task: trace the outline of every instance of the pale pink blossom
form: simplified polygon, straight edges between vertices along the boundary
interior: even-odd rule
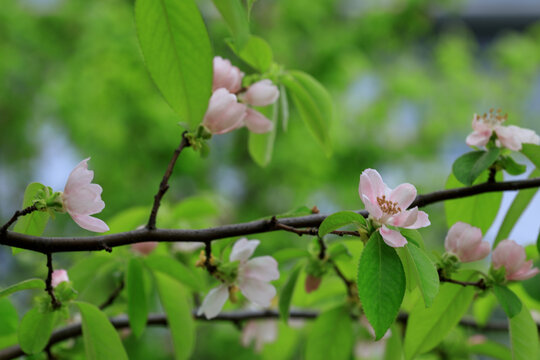
[[[309,293],[318,289],[322,280],[322,278],[320,277],[316,277],[312,275],[308,274],[306,277],[305,284],[305,289],[306,293]]]
[[[131,244],[131,248],[133,251],[142,255],[147,255],[154,251],[158,244],[158,242],[141,242],[143,243],[139,243]]]
[[[261,241],[257,240],[249,240],[242,238],[235,243],[229,257],[230,262],[239,261],[237,280],[232,284],[227,284],[223,283],[219,286],[209,291],[198,311],[199,315],[204,314],[209,319],[218,315],[226,301],[229,294],[229,286],[237,285],[240,290],[245,297],[256,304],[265,307],[269,307],[272,299],[276,296],[276,288],[268,282],[279,279],[278,264],[274,258],[270,256],[257,257],[250,260],[249,259]]]
[[[52,272],[51,285],[54,288],[58,286],[61,282],[68,282],[69,280],[68,275],[66,270],[62,269],[57,269],[59,270],[55,270]]]
[[[213,81],[212,90],[215,91],[220,88],[224,88],[233,93],[237,93],[241,89],[242,85],[242,79],[244,75],[238,68],[232,65],[228,59],[224,59],[219,56],[215,56],[213,60]]]
[[[481,334],[476,334],[471,336],[470,336],[468,340],[469,345],[479,345],[484,343],[488,341],[487,337]]]
[[[251,132],[256,133],[265,133],[271,131],[273,127],[273,123],[263,115],[259,112],[251,108],[247,108],[246,113],[246,117],[244,118],[244,122],[246,126]]]
[[[242,97],[243,101],[250,105],[257,106],[266,106],[274,103],[278,99],[279,95],[279,91],[277,87],[269,79],[265,79],[255,83],[250,86],[246,92]]]
[[[504,126],[501,124],[507,120],[507,115],[502,116],[499,109],[496,113],[491,109],[489,115],[485,113],[482,117],[476,114],[473,117],[472,126],[474,131],[467,137],[466,142],[468,146],[485,146],[489,141],[494,132],[497,137],[496,145],[500,147],[502,146],[514,151],[521,151],[523,143],[528,143],[540,145],[540,138],[533,130],[521,128],[516,126]]]
[[[277,337],[278,328],[276,320],[251,320],[247,322],[242,330],[242,335],[241,340],[243,347],[249,347],[252,342],[255,341],[255,352],[261,352],[264,344],[269,343],[276,341]]]
[[[524,248],[512,240],[507,239],[500,242],[497,246],[492,255],[493,268],[498,269],[504,266],[506,273],[506,280],[524,280],[534,277],[540,270],[537,268],[533,268],[533,260],[526,261],[526,254]]]
[[[243,122],[246,115],[246,105],[238,103],[236,95],[232,94],[225,88],[218,88],[212,95],[209,101],[209,105],[203,120],[203,125],[213,134],[223,134],[231,131],[243,126]]]
[[[446,251],[452,253],[458,257],[461,262],[470,262],[480,260],[489,255],[490,249],[490,244],[486,241],[482,241],[482,234],[480,229],[463,222],[456,222],[450,229],[445,240],[445,247]]]
[[[105,205],[101,198],[102,188],[100,185],[91,183],[94,176],[94,172],[88,169],[87,161],[91,158],[87,158],[79,163],[70,174],[66,183],[62,197],[64,208],[76,223],[81,227],[87,230],[97,232],[107,232],[109,228],[104,221],[89,215],[97,214],[102,211]]]
[[[387,225],[392,226],[410,229],[414,229],[429,226],[430,222],[426,213],[418,210],[418,207],[408,210],[407,209],[412,203],[416,197],[416,189],[413,185],[406,183],[400,185],[392,190],[384,183],[380,175],[376,170],[371,169],[367,169],[360,175],[359,194],[364,204],[372,219],[381,226],[378,230],[386,244],[392,247],[404,247],[407,243],[406,238],[398,231],[390,229]]]

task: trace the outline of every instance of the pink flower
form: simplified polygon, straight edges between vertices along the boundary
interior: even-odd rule
[[[147,255],[151,253],[157,246],[159,242],[141,242],[143,243],[139,243],[131,244],[131,249],[137,253],[141,254],[142,255]]]
[[[482,241],[482,234],[480,229],[478,228],[462,222],[456,222],[450,229],[445,240],[445,247],[446,251],[455,254],[461,262],[470,262],[480,260],[488,256],[490,249],[490,244],[486,241]]]
[[[247,108],[246,113],[246,117],[244,118],[244,122],[247,127],[251,132],[256,133],[265,133],[271,131],[273,127],[273,123],[259,112],[250,108]]]
[[[512,240],[507,239],[500,242],[497,246],[492,255],[493,268],[498,269],[503,266],[505,267],[507,280],[524,280],[534,277],[540,270],[537,268],[532,268],[533,264],[532,260],[526,261],[526,256],[525,249]]]
[[[100,185],[90,183],[94,176],[94,172],[89,170],[87,162],[91,158],[87,158],[79,163],[70,174],[66,183],[62,196],[63,204],[65,209],[76,223],[81,227],[87,230],[97,232],[106,232],[110,228],[101,220],[91,216],[102,211],[105,205],[101,198],[102,189]]]
[[[237,93],[241,89],[242,85],[242,79],[244,74],[236,67],[232,65],[230,61],[226,59],[221,58],[220,56],[216,56],[213,60],[213,81],[212,90],[215,91],[220,88],[224,88],[233,93]]]
[[[248,260],[251,256],[259,244],[259,240],[254,240],[248,241],[245,237],[235,242],[229,258],[230,262],[239,261],[238,274],[235,284],[222,284],[216,288],[210,290],[198,311],[198,315],[205,314],[206,318],[210,319],[218,315],[226,301],[229,295],[229,286],[237,285],[244,296],[258,305],[265,307],[270,306],[271,300],[276,296],[276,289],[268,282],[279,279],[278,265],[275,259],[270,256],[266,256],[258,257]]]
[[[237,102],[236,95],[232,94],[225,88],[220,88],[213,93],[209,101],[209,105],[203,120],[203,125],[207,127],[212,134],[223,134],[231,131],[239,127],[243,126],[243,121],[246,115],[246,106]]]
[[[251,85],[243,96],[243,101],[250,105],[257,106],[266,106],[274,103],[278,99],[279,95],[279,91],[277,87],[269,79],[265,79],[255,83]]]
[[[69,280],[68,275],[66,270],[63,269],[53,270],[52,275],[51,284],[53,288],[57,287],[61,282],[68,282]]]
[[[429,226],[430,222],[427,214],[416,207],[410,210],[406,210],[412,203],[416,197],[416,190],[414,186],[408,183],[402,184],[392,190],[383,181],[379,173],[375,170],[371,169],[367,169],[360,176],[359,194],[364,204],[366,209],[375,222],[382,225],[378,230],[383,238],[384,242],[391,247],[403,247],[407,242],[404,236],[398,231],[390,229],[386,225],[410,229],[414,229]]]
[[[496,113],[491,108],[489,115],[485,114],[481,116],[475,114],[473,118],[472,125],[474,131],[467,137],[466,142],[468,146],[485,146],[489,141],[494,131],[497,137],[496,145],[499,147],[503,146],[514,151],[521,151],[523,143],[528,143],[540,145],[540,138],[533,130],[521,128],[516,126],[503,126],[502,123],[506,121],[507,115],[502,116],[499,109]]]
[[[305,289],[306,293],[309,293],[318,289],[322,280],[322,278],[313,276],[313,275],[308,274],[305,281]]]
[[[247,322],[242,330],[242,335],[241,342],[244,347],[249,347],[253,340],[255,340],[255,348],[256,352],[260,352],[265,344],[274,342],[277,338],[277,322],[273,320],[251,320]]]

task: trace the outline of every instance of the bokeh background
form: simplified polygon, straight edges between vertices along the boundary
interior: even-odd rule
[[[287,132],[279,130],[272,161],[265,169],[258,166],[248,157],[246,129],[212,138],[210,155],[206,160],[189,150],[181,154],[165,202],[172,207],[190,196],[202,194],[213,203],[216,215],[203,226],[251,220],[303,206],[317,206],[323,213],[363,207],[357,193],[359,173],[369,167],[378,169],[391,188],[405,181],[415,184],[420,193],[443,189],[454,159],[469,150],[465,143],[473,115],[498,107],[509,114],[509,123],[540,131],[540,3],[534,0],[472,0],[464,1],[392,0],[257,0],[253,8],[251,31],[271,43],[276,61],[287,68],[307,71],[325,85],[334,99],[337,116],[331,130],[333,154],[327,157],[292,110]],[[182,132],[177,118],[160,95],[146,71],[136,37],[132,0],[5,0],[0,11],[0,218],[5,222],[20,205],[26,185],[35,180],[62,191],[70,170],[82,159],[91,156],[90,168],[95,170],[95,182],[102,185],[106,209],[98,216],[108,222],[125,210],[150,206],[164,171]],[[0,247],[0,287],[46,271],[39,255],[25,253],[12,258],[10,248]],[[199,1],[217,55],[227,57],[249,74],[252,70],[240,62],[224,44],[228,29],[209,0]],[[536,197],[511,236],[524,245],[536,241],[539,227],[540,197]],[[429,248],[440,248],[447,230],[441,203],[427,208],[433,225],[424,235]],[[59,215],[44,233],[51,236],[90,234],[77,227],[67,215]],[[260,236],[276,240],[261,244],[261,253],[270,253],[293,242],[301,247],[309,242],[286,233]],[[486,238],[492,240],[513,194],[505,193],[502,211]],[[54,259],[67,266],[87,254],[61,255]],[[168,226],[196,226],[178,220]],[[22,298],[20,308],[28,307],[30,300]]]

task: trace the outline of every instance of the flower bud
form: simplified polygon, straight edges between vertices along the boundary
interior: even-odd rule
[[[66,270],[62,269],[57,269],[59,270],[54,270],[52,273],[52,277],[51,284],[53,288],[57,287],[61,282],[68,282],[69,280],[68,275]]]
[[[316,277],[312,275],[308,274],[305,281],[305,289],[306,293],[309,293],[318,289],[322,280],[322,278],[320,277]]]
[[[279,91],[277,87],[269,79],[265,79],[255,83],[249,87],[246,93],[244,94],[243,99],[246,103],[255,106],[266,106],[274,103],[278,99],[279,95]]]
[[[525,249],[512,240],[507,239],[500,242],[492,254],[492,260],[494,268],[498,269],[504,266],[506,273],[506,280],[526,280],[536,275],[540,270],[532,267],[532,260],[526,261],[526,256]]]
[[[246,113],[246,106],[237,102],[237,97],[224,88],[220,88],[213,93],[209,101],[209,105],[203,120],[203,125],[213,134],[224,134],[242,126]]]
[[[132,244],[131,247],[133,251],[142,255],[147,255],[151,253],[157,246],[159,242],[143,242],[141,243]]]
[[[242,84],[242,78],[244,74],[236,67],[232,65],[230,61],[217,56],[213,60],[213,80],[212,91],[215,91],[220,88],[226,88],[229,92],[234,93],[238,92],[241,88]]]
[[[263,115],[259,112],[250,108],[247,108],[246,113],[246,117],[244,118],[244,122],[247,127],[251,132],[256,133],[265,133],[271,131],[273,127],[273,123]]]
[[[486,257],[490,251],[490,246],[488,242],[482,240],[482,234],[480,229],[478,228],[462,222],[458,222],[450,228],[445,240],[445,247],[446,251],[452,253],[458,257],[461,262],[470,262],[480,260]]]

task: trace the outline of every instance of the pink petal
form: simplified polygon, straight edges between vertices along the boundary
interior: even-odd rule
[[[251,301],[261,306],[265,307],[269,307],[273,298],[275,297],[276,293],[276,288],[267,282],[249,278],[245,278],[239,283],[239,287],[242,293]]]
[[[213,318],[217,316],[221,310],[229,296],[228,285],[222,284],[216,288],[211,289],[205,298],[197,313],[199,315],[204,314],[207,319]]]
[[[244,347],[248,347],[252,341],[252,340],[256,339],[257,335],[258,326],[256,321],[254,320],[249,320],[244,326],[242,330],[241,342]]]
[[[388,188],[377,171],[373,169],[367,169],[362,172],[360,177],[359,192],[360,198],[363,195],[367,196],[371,203],[377,204],[377,198],[385,195]]]
[[[252,255],[260,242],[259,240],[247,240],[247,238],[240,238],[234,245],[229,258],[231,262],[235,261],[239,261],[242,263],[247,261]]]
[[[501,126],[496,126],[495,130],[498,139],[503,146],[513,151],[521,151],[522,146],[519,135],[519,128],[515,126],[507,126],[509,127]]]
[[[158,244],[158,242],[143,242],[141,243],[131,244],[131,249],[137,253],[138,253],[142,255],[147,255],[154,251]]]
[[[410,229],[416,229],[426,227],[430,225],[431,224],[429,218],[428,219],[428,214],[423,211],[418,211],[417,218],[413,225],[408,226],[404,226],[405,228]]]
[[[70,194],[63,194],[64,204],[66,211],[72,215],[90,215],[98,213],[102,211],[105,205],[101,198],[102,189],[100,185],[94,184],[88,184],[73,190]]]
[[[384,241],[388,246],[396,248],[397,247],[402,247],[406,245],[408,243],[406,239],[400,232],[392,230],[383,225],[379,230],[380,233],[383,238]]]
[[[485,146],[488,142],[491,136],[491,131],[483,133],[477,132],[475,131],[473,132],[467,136],[466,140],[466,144],[469,146],[476,146],[478,147]]]
[[[523,265],[519,270],[514,273],[507,276],[508,281],[509,280],[513,280],[517,281],[522,280],[526,280],[533,277],[540,272],[539,268],[532,268],[533,262],[532,264],[532,260],[530,260],[523,264]]]
[[[247,261],[244,265],[239,267],[239,272],[242,273],[238,276],[246,277],[262,281],[270,281],[279,279],[280,275],[278,269],[278,263],[273,257],[269,256],[263,256],[261,257],[257,257]]]
[[[470,262],[477,261],[483,259],[489,255],[491,248],[490,244],[486,241],[482,241],[481,243],[477,245],[475,249],[470,249],[466,252],[462,252],[460,256],[459,257],[461,262]]]
[[[403,211],[391,217],[387,223],[394,226],[399,227],[405,227],[412,226],[417,221],[418,215],[419,212],[417,207],[414,208],[414,209]]]
[[[68,177],[64,190],[64,194],[68,194],[81,187],[90,184],[94,176],[94,172],[88,169],[88,164],[87,164],[90,159],[90,156],[80,162],[72,171]]]
[[[51,285],[54,288],[58,286],[61,282],[68,282],[69,278],[66,270],[62,269],[57,269],[52,272]]]
[[[209,105],[203,120],[203,124],[207,127],[212,134],[223,134],[233,130],[241,126],[246,115],[246,111],[247,107],[243,104],[238,103],[235,95],[228,92],[228,90],[224,88],[220,88],[213,93],[209,101]]]
[[[521,268],[523,264],[526,260],[526,254],[524,248],[512,240],[507,239],[500,242],[497,246],[493,252],[492,256],[492,260],[495,270],[503,266],[505,267],[507,277],[516,272]]]
[[[362,195],[362,200],[366,209],[370,215],[376,219],[378,219],[382,217],[383,213],[377,203],[372,203],[369,198],[366,197],[368,196]]]
[[[236,93],[241,89],[243,74],[237,67],[233,66],[229,60],[216,56],[213,60],[213,77],[212,92],[220,88],[224,88],[232,93]]]
[[[91,231],[100,233],[105,232],[110,230],[106,223],[99,219],[88,215],[74,215],[70,214],[73,220],[82,228]]]
[[[416,189],[413,185],[408,183],[403,183],[405,184],[401,184],[390,192],[389,200],[393,202],[397,202],[398,206],[403,210],[406,210],[411,204],[415,200],[417,193]]]
[[[255,83],[250,86],[245,94],[244,93],[243,99],[246,103],[255,106],[266,106],[274,103],[278,99],[279,95],[279,91],[277,87],[269,79],[265,79]]]
[[[244,122],[249,130],[254,133],[265,133],[271,131],[273,128],[273,123],[259,112],[250,108],[247,108],[245,117]]]

